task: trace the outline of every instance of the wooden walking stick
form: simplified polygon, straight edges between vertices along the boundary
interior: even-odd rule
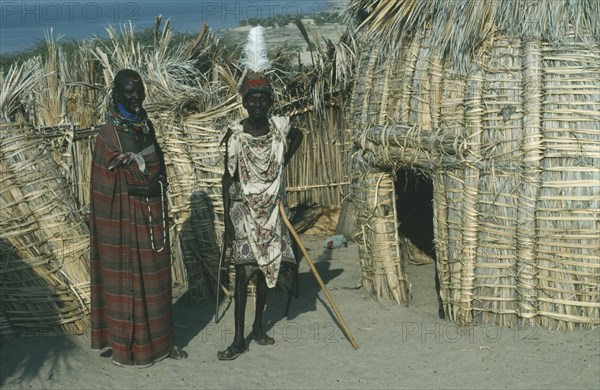
[[[331,306],[338,321],[343,329],[354,349],[358,350],[359,348],[350,331],[346,325],[342,317],[319,274],[309,256],[297,233],[287,218],[282,202],[279,202],[279,209],[284,222],[295,239],[304,255],[309,266],[317,281],[324,293]]]
[[[223,234],[221,246],[221,250],[217,276],[216,279],[217,283],[216,294],[215,321],[215,323],[218,323],[220,319],[219,314],[219,303],[220,293],[219,289],[222,289],[227,296],[231,301],[232,297],[228,289],[224,287],[221,283],[221,274],[223,270],[223,265],[226,255],[227,246],[225,236],[225,234]],[[209,272],[214,279],[214,274],[209,270]]]

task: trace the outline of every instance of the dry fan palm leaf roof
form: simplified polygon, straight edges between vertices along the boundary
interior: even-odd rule
[[[459,65],[469,58],[491,34],[497,31],[510,37],[517,37],[559,44],[566,37],[574,34],[585,44],[597,47],[600,43],[600,0],[498,0],[492,1],[470,0],[352,0],[348,10],[349,17],[353,20],[360,35],[371,44],[387,51],[396,49],[427,29],[431,29],[431,48]]]

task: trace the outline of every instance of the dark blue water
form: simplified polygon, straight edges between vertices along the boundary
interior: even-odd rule
[[[281,1],[254,1],[232,0],[204,1],[183,0],[165,1],[152,0],[138,1],[115,1],[111,0],[85,1],[66,0],[62,1],[4,1],[0,2],[0,53],[5,53],[30,49],[36,42],[45,40],[45,34],[51,31],[54,37],[62,36],[61,40],[81,40],[96,36],[107,37],[106,26],[113,25],[118,32],[123,25],[133,24],[136,32],[153,26],[157,15],[163,15],[163,21],[170,17],[172,30],[195,33],[200,31],[202,25],[205,21],[213,31],[217,32],[225,28],[239,27],[241,21],[256,17],[265,18],[283,14],[294,16],[309,15],[333,9],[329,1],[309,0]]]

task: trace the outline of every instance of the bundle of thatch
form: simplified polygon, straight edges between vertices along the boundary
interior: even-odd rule
[[[436,254],[442,294],[449,317],[465,324],[475,321],[511,325],[521,320],[556,328],[600,324],[600,168],[600,4],[596,1],[537,0],[533,1],[406,1],[400,0],[356,1],[350,7],[363,48],[356,75],[353,103],[353,126],[357,148],[369,168],[394,173],[399,168],[417,169],[432,180]]]
[[[2,266],[0,273],[0,329],[7,334],[20,334],[27,326],[42,326],[36,317],[53,320],[46,324],[66,332],[86,330],[89,235],[85,221],[89,204],[90,166],[95,134],[103,123],[113,77],[120,68],[134,68],[142,75],[147,89],[146,107],[155,126],[168,169],[173,275],[176,296],[186,293],[195,302],[214,296],[223,217],[220,180],[223,172],[223,148],[217,141],[224,124],[244,114],[237,88],[243,76],[235,58],[224,56],[214,35],[205,27],[195,40],[175,44],[168,23],[163,28],[158,18],[151,45],[142,46],[129,27],[119,34],[110,29],[110,41],[86,41],[67,56],[52,38],[48,37],[48,53],[8,72],[0,72],[1,90],[0,105],[6,124],[1,128],[2,140],[0,153],[3,189],[0,194]],[[345,123],[342,101],[347,85],[344,75],[347,47],[340,43],[340,49],[332,45],[314,53],[314,67],[294,69],[283,51],[270,48],[275,68],[272,78],[278,92],[275,108],[278,114],[291,115],[293,123],[305,133],[305,141],[288,170],[289,201],[339,206],[349,181],[349,157],[351,142]],[[39,289],[44,289],[45,300],[40,299]],[[320,172],[313,171],[318,166],[329,168]],[[76,322],[75,329],[68,324]]]
[[[361,186],[354,189],[354,200],[357,213],[357,223],[360,227],[359,236],[359,259],[363,276],[363,286],[377,297],[388,297],[399,303],[408,304],[408,284],[405,277],[406,273],[404,269],[405,265],[401,261],[397,223],[393,217],[396,213],[395,191],[393,179],[389,173],[366,173],[360,180]]]
[[[22,333],[66,329],[73,333],[84,332],[87,326],[87,314],[89,302],[89,232],[65,179],[48,150],[28,130],[15,123],[2,123],[0,127],[0,169],[2,173],[2,189],[0,193],[0,210],[2,238],[6,255],[2,257],[2,283],[0,293],[3,310],[9,323],[16,332]]]

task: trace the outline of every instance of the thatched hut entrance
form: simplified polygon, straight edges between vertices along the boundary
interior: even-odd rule
[[[390,169],[360,174],[356,177],[353,190],[353,199],[356,209],[358,229],[354,237],[359,244],[360,263],[363,273],[363,285],[377,297],[387,297],[401,304],[409,305],[410,285],[407,265],[431,264],[435,260],[433,193],[433,182],[420,171],[405,167],[396,170]]]

